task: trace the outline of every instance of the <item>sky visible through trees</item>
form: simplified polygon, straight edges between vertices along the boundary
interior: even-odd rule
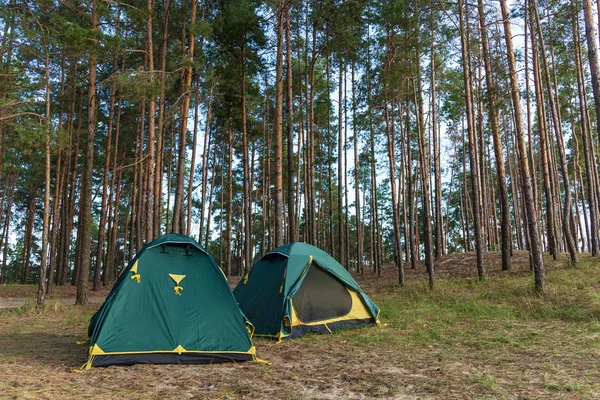
[[[39,304],[55,285],[78,285],[77,303],[86,304],[88,291],[110,284],[141,247],[163,234],[174,232],[193,236],[214,256],[226,275],[244,274],[258,257],[284,243],[301,240],[321,247],[354,272],[380,274],[383,266],[397,269],[398,285],[404,285],[404,270],[423,260],[434,288],[436,260],[448,253],[476,252],[473,275],[486,280],[486,257],[502,257],[503,269],[509,269],[513,249],[530,250],[536,290],[545,291],[543,256],[567,253],[574,265],[582,251],[598,255],[600,200],[598,169],[600,101],[596,2],[589,0],[485,2],[246,0],[52,1],[0,0],[0,282],[39,283]]]

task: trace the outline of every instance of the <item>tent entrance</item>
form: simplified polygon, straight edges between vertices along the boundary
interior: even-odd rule
[[[299,289],[292,298],[292,302],[299,320],[303,323],[308,323],[333,319],[344,316],[350,313],[353,304],[352,297],[347,288],[336,278],[313,262]]]

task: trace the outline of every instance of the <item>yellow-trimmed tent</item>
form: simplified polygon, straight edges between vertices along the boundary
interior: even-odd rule
[[[239,306],[255,327],[255,334],[280,339],[290,337],[298,337],[310,332],[330,333],[338,329],[378,323],[379,309],[362,290],[350,274],[334,259],[322,250],[308,244],[299,242],[286,245],[269,252],[256,263],[249,272],[238,284],[234,291]]]
[[[256,360],[254,347],[251,340],[252,327],[237,305],[227,280],[213,259],[197,242],[186,236],[171,234],[158,238],[143,248],[120,275],[104,303],[92,318],[88,328],[88,335],[90,339],[89,360],[85,367],[147,363],[159,364],[164,363],[190,364]]]

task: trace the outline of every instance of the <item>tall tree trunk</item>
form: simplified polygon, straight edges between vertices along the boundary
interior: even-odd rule
[[[356,92],[355,69],[355,63],[352,61],[351,68],[352,96],[352,118],[353,136],[354,158],[355,199],[356,229],[356,257],[357,263],[356,268],[357,272],[362,274],[364,272],[363,255],[363,237],[364,233],[361,218],[360,184],[360,169],[358,143],[358,122],[356,112]]]
[[[527,220],[530,242],[531,259],[535,277],[535,284],[536,290],[543,292],[545,289],[545,271],[540,241],[538,222],[531,183],[531,179],[524,136],[524,132],[518,83],[516,63],[513,47],[509,14],[506,0],[500,0],[504,27],[504,31],[510,76],[511,90],[511,96],[516,123],[515,127],[522,189],[526,210]]]
[[[397,203],[396,177],[395,174],[396,170],[395,161],[395,137],[394,126],[390,119],[390,112],[389,107],[392,106],[392,116],[394,116],[394,102],[390,100],[387,86],[384,90],[384,112],[387,141],[387,146],[389,162],[389,173],[392,201],[393,233],[394,256],[398,274],[398,284],[402,287],[405,283],[404,269],[402,262],[402,257],[400,228]],[[389,72],[391,68],[393,56],[393,49],[388,47],[386,56],[384,71]],[[393,37],[393,33],[387,30],[387,40],[388,46],[392,43]]]
[[[244,261],[244,270],[250,269],[252,263],[251,224],[252,219],[251,196],[251,189],[248,142],[247,127],[246,92],[245,50],[242,46],[242,68],[241,91],[242,142],[243,179],[243,197],[244,233],[243,249]]]
[[[311,223],[307,226],[308,232],[308,243],[316,245],[317,237],[317,226],[315,212],[315,193],[314,189],[315,175],[315,137],[315,95],[316,91],[315,78],[315,69],[318,61],[317,52],[317,25],[315,21],[312,27],[311,44],[311,57],[310,66],[306,72],[308,74],[307,79],[308,114],[307,151],[307,161],[305,165],[306,176],[305,185],[307,187],[306,196],[307,223]],[[307,51],[307,62],[308,60],[308,49]],[[306,34],[308,37],[308,29]]]
[[[208,198],[208,204],[209,202],[208,211],[204,247],[208,248],[210,238],[211,228],[211,224],[212,210],[210,206],[215,186],[215,182],[217,174],[216,172],[217,164],[217,152],[215,147],[212,153],[213,153],[213,166],[214,166],[212,175],[211,180],[210,190]]]
[[[415,225],[415,205],[414,182],[413,176],[412,157],[411,137],[410,118],[410,112],[408,106],[406,110],[406,177],[407,175],[406,185],[408,189],[408,232],[409,230],[408,245],[410,248],[410,255],[411,269],[415,269],[417,260],[417,252],[415,232],[416,232]]]
[[[432,27],[431,60],[431,75],[430,79],[431,97],[431,120],[434,164],[435,186],[435,250],[435,258],[439,259],[444,253],[445,246],[443,217],[442,212],[442,185],[440,159],[440,149],[441,141],[438,129],[437,111],[436,84],[436,56],[434,48],[434,33]]]
[[[106,276],[106,264],[103,265],[106,236],[106,223],[108,211],[108,178],[110,162],[112,161],[111,154],[112,136],[114,113],[115,105],[116,85],[113,81],[111,85],[108,120],[107,133],[105,141],[105,154],[104,167],[102,179],[102,196],[100,214],[100,219],[98,227],[98,241],[94,271],[93,291],[97,291],[100,289],[101,277],[101,268]],[[115,52],[113,59],[113,79],[116,79],[117,73],[117,62],[118,52]],[[120,19],[118,17],[116,31],[118,36],[120,32]]]
[[[537,45],[535,37],[535,32],[534,17],[530,15],[530,20],[532,51],[532,62],[536,100],[536,107],[540,140],[540,149],[542,161],[542,167],[546,205],[547,237],[549,251],[556,261],[558,254],[558,244],[557,233],[555,229],[555,211],[552,180],[550,168],[551,168],[549,145],[547,130],[544,101],[539,64]]]
[[[348,176],[347,137],[348,126],[347,99],[347,64],[344,64],[344,77],[343,81],[344,85],[344,103],[343,101],[344,110],[343,114],[344,118],[343,150],[344,166],[343,172],[344,182],[343,186],[344,202],[344,243],[345,247],[344,252],[345,257],[343,266],[349,271],[351,265],[349,243],[349,223],[348,200]]]
[[[227,186],[227,193],[228,205],[226,213],[225,243],[225,259],[224,263],[226,276],[230,277],[232,272],[231,265],[232,219],[233,197],[233,132],[230,128],[229,133],[229,150],[228,163]],[[224,185],[222,185],[222,192],[224,192]]]
[[[590,234],[588,238],[588,248],[593,256],[598,255],[599,246],[597,228],[598,224],[597,201],[594,188],[594,178],[595,160],[593,156],[593,148],[591,136],[591,128],[589,111],[588,106],[582,59],[580,38],[579,35],[579,23],[578,14],[573,15],[573,32],[577,74],[579,107],[581,118],[581,127],[584,156],[584,162],[586,174],[589,215]],[[585,197],[583,187],[583,180],[580,179],[582,187],[582,196]]]
[[[329,164],[327,169],[328,173],[328,229],[329,237],[328,239],[329,243],[328,250],[335,258],[336,244],[334,238],[335,237],[334,220],[334,205],[333,174],[333,136],[331,130],[331,107],[328,107],[327,112],[327,159]],[[330,58],[328,53],[326,57],[327,58],[326,67],[326,81],[327,93],[331,93],[330,84],[331,81],[330,76]]]
[[[50,217],[50,202],[51,180],[51,150],[50,146],[52,126],[51,124],[50,69],[50,55],[45,31],[36,18],[39,27],[42,34],[44,49],[45,79],[45,141],[44,146],[45,166],[44,170],[45,174],[44,198],[42,240],[42,249],[38,290],[37,297],[37,308],[44,308],[44,303],[46,291],[46,274],[48,266],[48,249]]]
[[[542,61],[544,74],[546,82],[554,130],[559,154],[560,168],[564,190],[564,199],[562,217],[562,222],[563,232],[572,263],[576,264],[578,261],[578,255],[577,246],[573,237],[575,226],[572,205],[572,197],[570,185],[569,175],[562,130],[561,126],[559,105],[557,104],[558,100],[551,87],[552,80],[550,74],[546,52],[544,39],[539,18],[536,0],[531,0],[531,7],[534,15],[541,48]],[[534,33],[532,28],[532,34]]]
[[[284,210],[283,203],[283,164],[282,160],[283,134],[283,81],[283,40],[284,20],[285,4],[284,0],[278,0],[276,11],[277,20],[276,69],[276,80],[275,85],[276,89],[275,104],[275,167],[275,200],[274,231],[274,243],[275,247],[280,247],[284,242],[283,229]]]
[[[478,276],[480,280],[485,279],[486,275],[483,256],[483,241],[481,211],[481,193],[479,173],[479,167],[477,162],[477,158],[475,126],[473,106],[473,98],[471,84],[471,76],[469,59],[470,55],[468,49],[466,30],[465,25],[466,25],[463,1],[459,0],[458,3],[459,13],[463,71],[465,94],[465,100],[467,120],[467,127],[469,146],[469,155],[473,200],[473,218]]]
[[[178,144],[179,148],[177,160],[176,181],[176,185],[173,214],[172,223],[172,233],[183,233],[184,210],[183,206],[184,194],[184,184],[185,164],[187,144],[187,125],[191,95],[193,71],[191,64],[194,58],[195,39],[195,35],[192,30],[186,33],[186,24],[184,23],[182,29],[182,42],[187,41],[187,53],[185,50],[183,56],[189,60],[189,65],[183,68],[181,80],[181,85],[182,97],[180,111],[180,127]],[[197,0],[191,0],[191,25],[195,24],[197,8]]]
[[[424,112],[423,109],[423,103],[421,69],[421,48],[420,43],[417,38],[416,58],[417,70],[417,85],[413,89],[417,112],[418,121],[417,121],[419,152],[419,157],[421,172],[421,198],[423,211],[424,239],[425,262],[429,280],[429,286],[432,290],[434,286],[434,272],[433,249],[431,208],[429,182],[430,184],[430,173],[428,151],[429,148],[426,141]],[[419,38],[419,12],[417,0],[415,2],[415,9],[417,25],[415,28],[415,35]]]
[[[205,126],[205,132],[203,148],[202,165],[202,179],[201,186],[202,184],[200,204],[200,217],[199,238],[198,240],[201,244],[204,233],[204,221],[206,198],[207,185],[209,165],[209,161],[211,142],[211,134],[212,102],[214,87],[214,80],[211,85],[207,107]],[[208,237],[208,232],[206,234]]]
[[[529,45],[528,32],[529,8],[528,4],[528,0],[525,0],[524,5],[525,5],[524,30],[524,46],[525,54],[524,58],[525,68],[525,83],[526,95],[527,115],[528,155],[530,162],[530,169],[532,176],[532,187],[534,199],[538,199],[538,192],[536,174],[536,169],[535,158],[533,152],[533,134],[531,118],[532,114],[531,110],[529,70],[529,53],[528,49]],[[539,214],[539,208],[536,200],[535,207]]]
[[[145,152],[144,143],[146,120],[145,116],[146,104],[146,99],[142,99],[140,107],[140,123],[138,137],[138,159],[136,162],[136,177],[138,190],[135,191],[135,199],[136,203],[135,212],[135,244],[136,253],[140,251],[143,246],[143,242],[146,236],[146,230],[144,229],[145,209],[146,200],[144,196],[146,188],[146,183],[145,163],[143,162],[145,158]]]
[[[91,31],[93,36],[92,41],[95,47],[91,52],[89,60],[89,81],[87,111],[87,138],[86,149],[82,179],[82,209],[80,213],[80,217],[82,222],[80,237],[78,253],[80,253],[81,259],[76,297],[76,304],[82,305],[86,305],[88,302],[87,294],[91,259],[90,255],[91,249],[91,230],[92,186],[94,151],[94,141],[96,122],[96,80],[97,58],[97,49],[99,37],[99,31],[98,27],[99,15],[97,0],[92,0]]]
[[[156,96],[152,93],[148,100],[148,113],[147,140],[146,177],[147,181],[146,185],[145,198],[146,202],[145,211],[146,215],[144,219],[146,224],[145,235],[140,232],[138,233],[146,238],[146,243],[150,243],[155,237],[154,221],[155,205],[155,185],[155,126],[156,104]],[[154,80],[154,57],[153,34],[153,22],[152,18],[154,5],[152,0],[147,0],[146,43],[147,67],[149,86],[153,88]],[[192,2],[196,5],[196,0]]]
[[[165,83],[166,77],[165,71],[166,66],[168,39],[168,19],[170,10],[171,0],[166,0],[164,7],[164,15],[162,25],[162,39],[161,43],[159,76],[160,86],[158,113],[158,122],[157,120],[158,129],[156,141],[156,158],[154,176],[154,194],[155,198],[154,205],[155,208],[153,217],[154,237],[158,237],[161,233],[162,215],[163,208],[162,205],[162,194],[164,149],[163,145],[164,141],[165,123],[166,87]]]
[[[292,66],[293,58],[292,60],[291,21],[291,2],[288,2],[285,8],[285,23],[286,45],[286,65],[287,69],[286,73],[287,93],[287,118],[286,122],[287,130],[287,162],[288,184],[287,192],[288,220],[288,239],[290,243],[297,241],[297,232],[295,210],[296,205],[294,197],[294,178],[295,174],[294,170],[293,123],[294,119],[293,96]]]
[[[506,174],[503,154],[502,149],[502,141],[500,132],[496,101],[496,95],[498,92],[498,88],[493,78],[492,68],[489,51],[487,28],[483,0],[478,0],[479,22],[482,40],[482,46],[485,69],[489,118],[491,126],[496,166],[496,170],[498,177],[498,186],[500,199],[501,221],[502,249],[502,270],[506,271],[510,269],[512,247],[511,236],[510,210],[506,180]]]
[[[191,163],[190,168],[187,192],[187,198],[186,227],[185,231],[187,236],[191,236],[192,224],[192,215],[193,195],[194,189],[195,165],[198,137],[199,111],[200,98],[199,100],[199,88],[197,87],[195,92],[194,117],[194,123],[193,130]]]
[[[345,255],[343,214],[343,199],[342,195],[343,181],[343,159],[342,155],[343,147],[343,127],[342,123],[343,113],[343,62],[340,56],[339,63],[338,109],[338,138],[337,161],[338,182],[337,189],[337,207],[338,215],[337,236],[338,259],[342,265],[348,268],[345,259]]]
[[[106,261],[105,272],[103,278],[103,285],[108,285],[109,281],[116,278],[115,274],[116,270],[116,242],[118,219],[120,201],[122,190],[121,182],[122,176],[122,168],[118,168],[119,142],[120,125],[122,104],[122,87],[119,87],[119,94],[117,108],[117,112],[115,132],[115,140],[112,159],[111,189],[111,194],[108,205],[110,209],[109,220],[109,236]],[[116,191],[114,203],[112,199],[113,191]]]
[[[591,0],[583,0],[584,18],[585,29],[588,52],[588,57],[596,116],[596,122],[597,136],[600,136],[600,68],[598,64],[597,36],[593,18],[593,12],[591,4]],[[593,163],[590,163],[590,167],[585,170],[592,173],[588,177],[588,196],[595,198],[590,205],[590,211],[594,206],[594,212],[599,209],[598,203],[600,200],[596,195],[599,189],[597,185],[594,181],[594,175],[597,175],[595,157],[593,157],[593,145],[591,131],[588,137],[588,146],[583,145],[590,150],[588,156]],[[595,219],[590,212],[592,238],[592,254],[596,256],[599,254],[600,240],[598,233],[598,227],[593,225],[598,225],[600,219],[596,214]],[[590,181],[594,182],[590,186]]]
[[[373,124],[373,102],[372,98],[371,69],[370,46],[367,53],[366,79],[367,83],[367,100],[369,131],[369,141],[370,147],[369,151],[370,169],[370,175],[371,197],[370,205],[371,221],[371,235],[372,239],[371,246],[371,262],[373,267],[373,271],[380,275],[379,256],[379,226],[377,200],[377,178],[375,154],[375,132]]]

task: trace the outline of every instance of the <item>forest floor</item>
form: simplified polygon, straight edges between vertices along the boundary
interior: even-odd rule
[[[427,279],[422,263],[413,269],[406,265],[407,285],[401,289],[396,285],[397,273],[392,267],[385,268],[380,279],[369,271],[356,278],[365,291],[380,306],[382,326],[342,331],[332,335],[312,335],[279,343],[255,338],[258,356],[273,364],[246,363],[210,365],[145,365],[99,368],[73,374],[86,360],[86,346],[75,343],[84,338],[89,319],[100,305],[74,306],[75,287],[60,287],[48,298],[43,313],[34,309],[36,286],[0,285],[0,304],[7,305],[13,299],[26,299],[22,306],[0,309],[0,399],[122,398],[293,399],[319,398],[470,399],[476,398],[537,399],[577,399],[600,398],[600,260],[584,256],[575,268],[564,258],[554,261],[547,259],[547,293],[540,297],[533,292],[533,276],[529,270],[527,253],[515,252],[512,271],[501,272],[498,253],[488,253],[485,258],[489,277],[483,282],[477,281],[474,254],[448,255],[436,264],[437,281],[434,291],[427,289]],[[91,299],[101,299],[109,292],[107,287],[100,292],[88,292]]]

